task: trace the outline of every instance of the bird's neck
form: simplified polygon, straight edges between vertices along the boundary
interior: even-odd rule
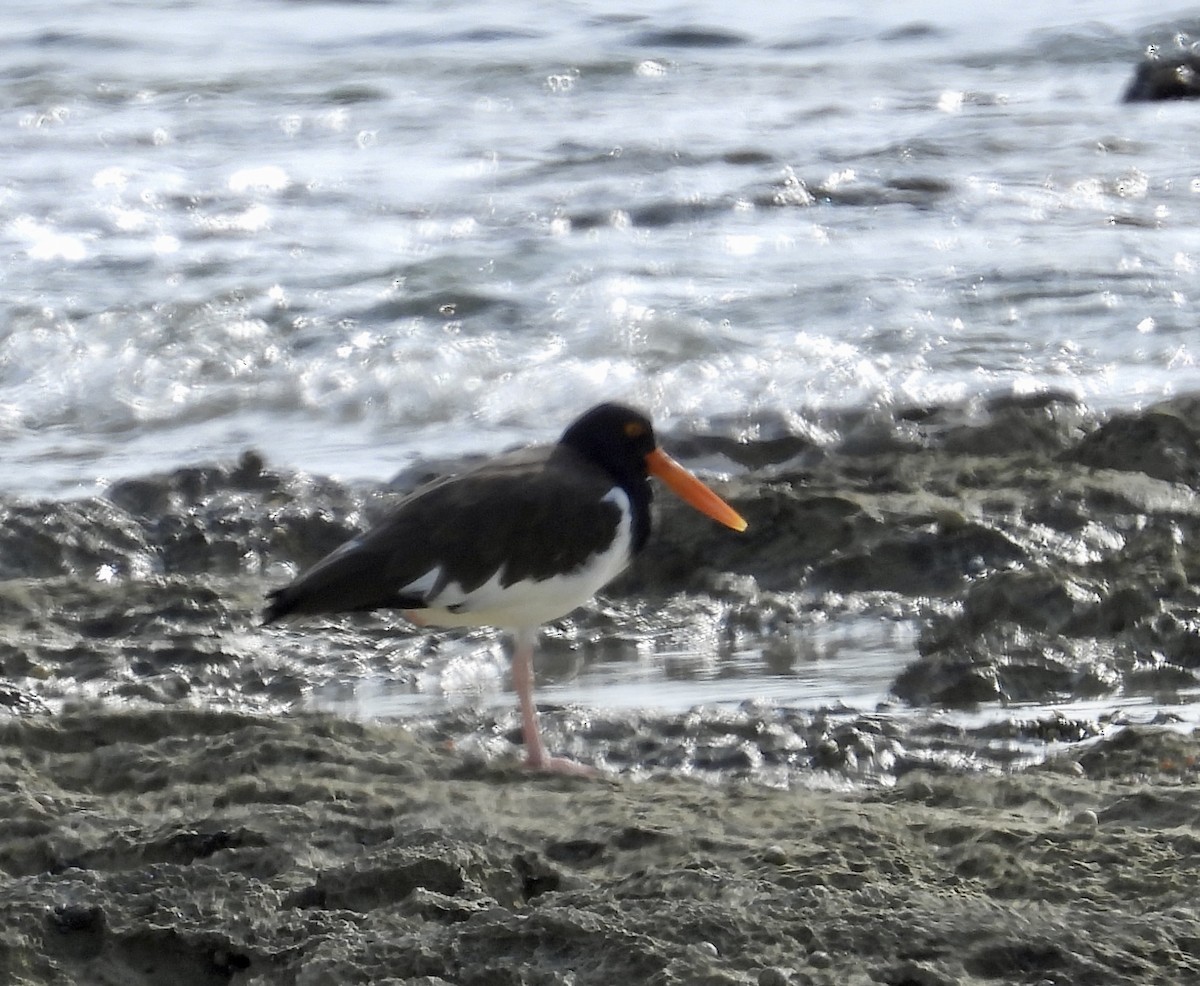
[[[634,555],[644,548],[649,538],[651,526],[650,504],[654,493],[647,477],[623,481],[618,481],[618,485],[622,488],[629,498],[631,513],[631,551]]]

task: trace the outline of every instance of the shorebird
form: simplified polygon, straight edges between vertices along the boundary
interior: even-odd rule
[[[574,611],[627,567],[634,555],[646,545],[651,529],[652,474],[690,505],[737,532],[748,526],[741,516],[659,447],[649,418],[622,404],[604,402],[575,419],[555,445],[530,448],[498,456],[465,473],[434,480],[406,496],[382,522],[344,544],[288,584],[271,592],[263,616],[264,625],[291,615],[394,609],[419,627],[494,627],[513,633],[513,681],[519,702],[527,768],[586,774],[590,768],[548,754],[539,727],[534,697],[533,655],[539,626]]]

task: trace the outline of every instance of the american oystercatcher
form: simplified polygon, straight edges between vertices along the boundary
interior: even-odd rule
[[[514,634],[513,681],[519,700],[528,768],[590,773],[573,762],[548,755],[540,733],[533,696],[533,654],[538,626],[572,612],[621,572],[650,537],[651,474],[697,510],[739,532],[747,523],[713,492],[658,447],[650,419],[633,409],[613,402],[593,407],[569,426],[557,444],[507,453],[463,474],[435,480],[410,493],[382,523],[350,540],[284,587],[270,592],[263,624],[291,615],[396,609],[418,626],[501,628]]]

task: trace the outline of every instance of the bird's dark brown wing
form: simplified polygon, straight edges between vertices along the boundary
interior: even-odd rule
[[[383,608],[421,609],[446,585],[453,583],[468,593],[501,572],[501,586],[521,581],[538,581],[575,570],[610,545],[622,517],[617,501],[605,498],[615,485],[605,472],[561,445],[509,453],[463,475],[433,482],[404,499],[382,523],[339,548],[289,584],[273,592],[263,618],[268,623],[289,614],[326,613]]]

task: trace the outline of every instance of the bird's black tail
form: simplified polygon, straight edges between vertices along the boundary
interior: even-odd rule
[[[295,602],[288,590],[287,586],[268,592],[268,601],[263,610],[261,625],[268,625],[286,616],[294,610]]]

